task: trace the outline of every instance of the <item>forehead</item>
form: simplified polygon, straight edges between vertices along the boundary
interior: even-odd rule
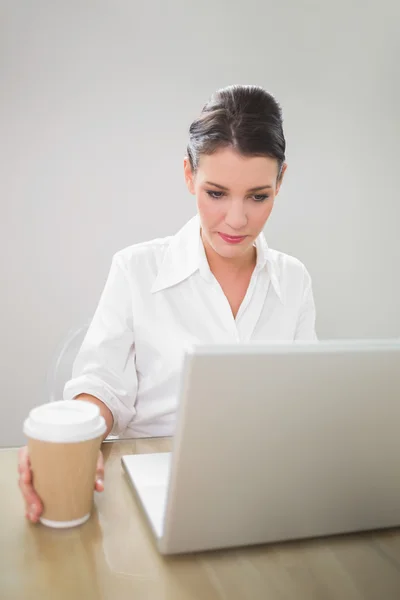
[[[240,186],[248,188],[264,185],[273,185],[276,181],[278,173],[278,161],[274,158],[262,156],[243,156],[231,148],[224,148],[210,155],[201,155],[198,166],[197,175],[199,182],[206,181],[211,181],[229,188],[236,186]]]

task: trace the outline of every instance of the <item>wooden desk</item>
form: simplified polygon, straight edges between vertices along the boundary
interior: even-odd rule
[[[22,501],[17,484],[17,449],[0,450],[0,600],[259,600],[400,600],[400,532],[390,531],[208,553],[189,556],[163,558],[157,552],[146,523],[132,493],[120,463],[121,454],[166,451],[170,448],[170,440],[134,440],[104,444],[106,463],[106,491],[95,496],[96,509],[90,521],[81,527],[69,530],[53,530],[40,525],[32,525],[25,520]]]

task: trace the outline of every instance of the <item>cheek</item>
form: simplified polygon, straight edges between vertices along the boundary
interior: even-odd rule
[[[272,211],[274,205],[274,201],[272,200],[268,202],[265,213],[265,218],[268,218],[270,215]]]
[[[201,221],[206,226],[211,226],[219,222],[223,218],[224,214],[222,208],[222,203],[213,202],[207,195],[206,199],[201,193],[197,198],[197,206]]]
[[[253,222],[256,228],[261,230],[264,226],[270,215],[272,211],[274,203],[273,200],[262,206],[256,206],[257,210],[254,211],[253,216]]]

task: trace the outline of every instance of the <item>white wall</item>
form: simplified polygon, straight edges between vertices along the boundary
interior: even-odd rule
[[[194,212],[194,201],[185,190],[181,171],[188,126],[214,89],[233,83],[258,83],[273,92],[283,105],[290,167],[284,187],[267,230],[269,245],[301,257],[313,275],[320,337],[358,337],[400,336],[399,225],[398,174],[400,129],[399,38],[397,24],[400,11],[397,0],[314,2],[303,0],[271,2],[249,0],[245,3],[225,0],[136,2],[126,0],[8,1],[1,2],[0,116],[1,280],[1,400],[0,445],[22,444],[21,424],[30,406],[46,400],[45,381],[48,366],[65,333],[92,315],[114,252],[128,244],[175,232]]]

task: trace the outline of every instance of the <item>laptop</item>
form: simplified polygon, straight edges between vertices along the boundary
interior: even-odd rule
[[[388,341],[371,341],[220,345],[195,347],[185,355],[182,372],[176,432],[171,453],[122,456],[122,463],[147,518],[162,554],[184,553],[400,526],[400,342]]]

